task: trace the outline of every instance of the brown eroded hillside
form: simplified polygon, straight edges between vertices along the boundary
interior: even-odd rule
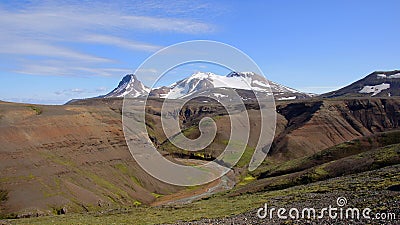
[[[133,159],[126,145],[122,129],[120,112],[105,104],[99,104],[92,106],[67,105],[63,106],[48,106],[5,103],[0,103],[0,190],[6,191],[7,195],[1,203],[1,214],[15,213],[21,215],[34,213],[35,214],[61,213],[63,207],[70,211],[82,212],[97,209],[102,210],[111,208],[151,203],[160,195],[176,192],[179,188],[162,183],[143,172]]]
[[[283,101],[276,102],[277,112],[277,122],[274,142],[269,153],[273,160],[284,161],[305,156],[310,155],[332,146],[361,137],[389,130],[398,129],[400,125],[400,98],[366,98],[362,99],[323,100],[315,99],[296,101]],[[211,116],[216,120],[219,129],[217,133],[216,139],[204,152],[214,158],[224,149],[218,149],[217,144],[228,140],[230,132],[229,121],[225,111],[223,111],[221,106],[206,106],[200,104],[186,106],[183,111],[190,115],[188,120],[183,112],[182,120],[187,122],[183,126],[185,135],[192,137],[198,136],[197,122],[204,116]],[[250,117],[251,132],[249,142],[249,147],[253,148],[259,137],[259,115],[257,112],[257,104],[251,103],[247,103],[247,107]],[[172,152],[179,152],[182,158],[182,152],[174,148],[162,135],[158,136],[161,127],[154,126],[154,141],[159,144],[160,148]],[[159,124],[159,114],[153,113],[150,117],[155,124]]]
[[[367,98],[365,99],[321,100],[281,103],[277,105],[278,121],[283,124],[277,126],[284,126],[283,130],[278,129],[274,143],[270,153],[273,156],[283,159],[291,159],[306,156],[343,142],[352,140],[359,137],[371,135],[371,134],[400,128],[400,98]]]
[[[158,197],[185,190],[161,183],[142,171],[134,161],[126,145],[121,126],[121,99],[91,99],[72,102],[64,106],[47,106],[6,103],[0,103],[0,166],[1,214],[32,215],[41,214],[62,213],[64,207],[69,212],[95,211],[134,205],[154,203]],[[277,122],[276,137],[269,155],[263,166],[311,155],[337,144],[375,133],[399,128],[400,121],[399,98],[374,98],[370,99],[321,100],[317,99],[285,102],[277,102]],[[212,116],[217,122],[218,131],[216,141],[208,148],[197,155],[197,159],[210,160],[222,151],[229,134],[229,121],[223,111],[216,105],[210,104],[206,107],[191,102],[181,114],[184,133],[191,138],[198,135],[197,123],[202,116]],[[175,157],[190,158],[190,154],[174,149],[166,139],[159,124],[159,111],[162,100],[153,100],[148,108],[148,128],[151,138],[164,154],[170,154]],[[251,121],[252,129],[247,152],[243,157],[249,159],[258,137],[258,124]],[[236,169],[238,182],[244,177],[246,162],[240,161]],[[250,104],[246,107],[256,122],[258,113],[256,105]]]

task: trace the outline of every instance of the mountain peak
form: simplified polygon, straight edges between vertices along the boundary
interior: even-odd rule
[[[128,74],[126,75],[125,75],[119,83],[118,86],[119,87],[125,84],[126,83],[128,83],[132,81],[134,82],[136,79],[137,81],[137,79],[136,75],[132,74]]]
[[[123,97],[129,94],[132,97],[136,97],[143,96],[147,95],[150,91],[149,87],[144,86],[142,82],[141,81],[137,79],[136,75],[132,74],[126,74],[115,89],[103,97],[106,97],[104,98],[117,97]]]

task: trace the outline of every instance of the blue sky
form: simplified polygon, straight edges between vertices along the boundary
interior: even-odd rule
[[[0,1],[0,100],[48,104],[61,104],[73,98],[91,97],[104,94],[114,88],[125,74],[131,73],[148,57],[161,48],[180,42],[199,39],[214,40],[231,45],[243,51],[255,61],[270,80],[307,92],[321,93],[339,88],[361,78],[373,71],[399,69],[400,55],[400,20],[398,14],[400,1],[287,1],[283,0],[247,1],[89,1]]]

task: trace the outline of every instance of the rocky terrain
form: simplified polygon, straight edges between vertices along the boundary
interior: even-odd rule
[[[10,103],[0,102],[0,141],[2,145],[0,156],[0,165],[1,215],[8,217],[29,217],[41,215],[104,211],[117,208],[153,204],[160,199],[177,199],[190,195],[191,191],[162,183],[143,172],[134,161],[126,145],[121,126],[121,99],[106,98],[76,101],[64,106],[47,106]],[[313,99],[309,100],[280,102],[276,105],[278,114],[276,137],[267,159],[256,173],[247,174],[246,166],[257,138],[257,124],[252,124],[252,132],[247,152],[234,170],[236,182],[244,184],[256,180],[261,185],[239,186],[243,189],[235,189],[238,194],[240,190],[259,191],[248,187],[268,187],[271,181],[263,182],[270,174],[271,166],[319,153],[323,150],[341,143],[362,137],[398,129],[400,120],[399,106],[400,98],[378,98],[331,100]],[[212,116],[218,123],[217,141],[196,157],[171,147],[163,135],[159,123],[159,109],[163,99],[154,99],[149,102],[148,111],[148,129],[150,137],[164,155],[172,158],[211,160],[226,145],[227,121],[226,112],[217,104],[210,102],[190,102],[180,114],[185,136],[194,137],[198,134],[197,123],[203,116]],[[249,103],[245,106],[251,114],[257,115],[257,104]],[[308,168],[299,168],[302,172]],[[166,197],[172,194],[173,198]]]
[[[370,98],[366,99],[325,100],[319,99],[314,99],[298,101],[277,102],[277,123],[274,142],[269,152],[269,158],[266,162],[284,161],[313,154],[329,147],[364,136],[368,136],[375,133],[396,129],[398,129],[400,124],[399,103],[399,98]],[[225,124],[227,119],[221,106],[207,107],[197,104],[184,108],[185,114],[190,115],[190,119],[182,118],[187,123],[185,127],[189,127],[199,121],[202,117],[216,114],[220,115],[216,118],[218,124]],[[257,104],[253,103],[248,103],[246,107],[249,109],[251,124],[253,133],[250,135],[249,146],[252,148],[258,139],[257,108]],[[216,139],[224,141],[230,133],[229,126],[218,126],[219,130]],[[214,157],[221,152],[216,151],[211,153],[217,147],[212,145],[204,151]],[[194,137],[199,134],[198,129],[187,129],[186,135]],[[164,144],[170,152],[174,151],[173,146],[161,142],[166,139],[161,138],[160,147],[162,149]]]

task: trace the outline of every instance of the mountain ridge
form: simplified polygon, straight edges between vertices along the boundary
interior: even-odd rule
[[[320,95],[320,96],[324,98],[347,97],[371,97],[400,96],[400,70],[392,70],[390,71],[375,71],[371,73],[363,78],[356,81],[346,86],[335,91],[330,92]]]
[[[123,97],[129,94],[133,97],[144,97],[148,95],[151,97],[166,98],[185,98],[197,92],[213,88],[230,88],[263,92],[272,92],[277,100],[283,100],[302,99],[311,97],[313,94],[304,93],[269,80],[253,72],[232,72],[225,76],[218,75],[210,72],[196,72],[184,79],[178,81],[168,86],[164,86],[152,89],[145,86],[139,81],[135,75],[131,74],[126,75],[120,82],[117,88],[102,97],[108,98],[111,97]]]

